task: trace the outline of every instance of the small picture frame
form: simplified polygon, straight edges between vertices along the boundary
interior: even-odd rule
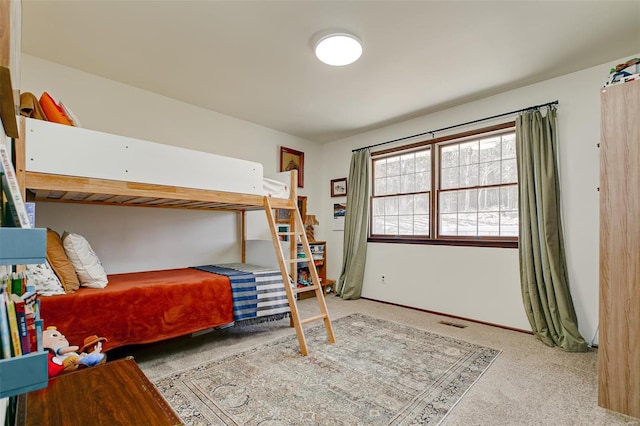
[[[290,219],[290,210],[278,209],[276,212],[276,222],[279,223],[289,223]]]
[[[303,218],[304,219],[307,214],[307,197],[305,196],[298,196],[297,199],[298,204],[298,208],[300,212],[301,218]]]
[[[276,223],[290,223],[290,217],[291,210],[277,209],[276,214]],[[298,204],[298,208],[303,219],[306,215],[307,207],[307,196],[298,196],[297,199]]]
[[[302,188],[304,184],[304,154],[303,152],[280,146],[280,170],[281,172],[293,170],[294,169],[298,171],[298,187]]]
[[[346,196],[347,194],[347,178],[345,177],[346,178],[335,179],[331,180],[331,197],[339,197]]]

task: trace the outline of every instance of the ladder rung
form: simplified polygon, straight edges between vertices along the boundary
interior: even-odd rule
[[[286,261],[290,263],[305,263],[309,262],[309,259],[307,258],[295,258],[291,259],[287,259]]]
[[[323,313],[324,314],[318,314],[318,315],[306,318],[300,320],[300,324],[304,324],[316,321],[327,317],[327,315]]]
[[[309,285],[311,286],[298,287],[294,287],[296,288],[292,289],[294,293],[301,293],[317,289],[319,287],[315,285]]]

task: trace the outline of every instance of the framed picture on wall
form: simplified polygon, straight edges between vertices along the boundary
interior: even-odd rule
[[[344,226],[346,211],[346,203],[334,203],[333,216],[333,230],[339,231],[344,230]]]
[[[276,213],[276,223],[289,223],[291,210],[278,209]],[[306,215],[307,207],[307,196],[297,196],[298,208],[302,217],[303,221]]]
[[[304,183],[304,153],[299,151],[284,147],[280,146],[280,172],[293,170],[298,170],[298,187],[302,188]]]
[[[300,212],[301,217],[304,221],[304,219],[307,214],[307,197],[305,196],[298,196],[298,208]]]
[[[346,196],[347,194],[347,178],[345,177],[346,178],[335,179],[331,180],[331,197],[335,197]]]

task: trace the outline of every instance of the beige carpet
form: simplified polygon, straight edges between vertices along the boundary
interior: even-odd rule
[[[315,327],[305,332],[308,344],[315,349],[306,357],[300,356],[296,336],[288,336],[240,353],[228,356],[155,381],[156,386],[187,425],[296,425],[300,424],[345,425],[365,424],[369,425],[438,424],[500,353],[496,350],[360,314],[353,314],[333,321],[337,344],[326,344],[327,336],[323,326]]]
[[[640,420],[605,410],[597,405],[597,350],[584,353],[567,353],[544,345],[530,335],[475,323],[451,319],[414,310],[366,300],[346,301],[328,295],[327,301],[332,318],[336,319],[355,313],[361,313],[503,351],[492,365],[443,420],[443,425],[640,425]],[[221,330],[195,337],[186,337],[128,350],[120,355],[133,355],[144,372],[152,381],[201,364],[251,349],[279,338],[296,335],[287,320],[250,327]],[[314,313],[317,305],[312,298],[299,302],[299,307],[307,314]],[[440,324],[441,319],[468,325],[463,329]],[[311,352],[324,343],[310,345]]]

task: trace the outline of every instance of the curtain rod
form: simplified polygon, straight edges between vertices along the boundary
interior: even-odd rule
[[[400,138],[379,143],[351,150],[354,152],[400,141],[430,134],[435,134],[435,133],[455,128],[477,123],[518,113],[531,110],[535,110],[544,107],[548,107],[553,105],[557,105],[560,101],[556,100],[545,103],[496,115],[475,120],[442,128],[430,131],[420,133]]]

